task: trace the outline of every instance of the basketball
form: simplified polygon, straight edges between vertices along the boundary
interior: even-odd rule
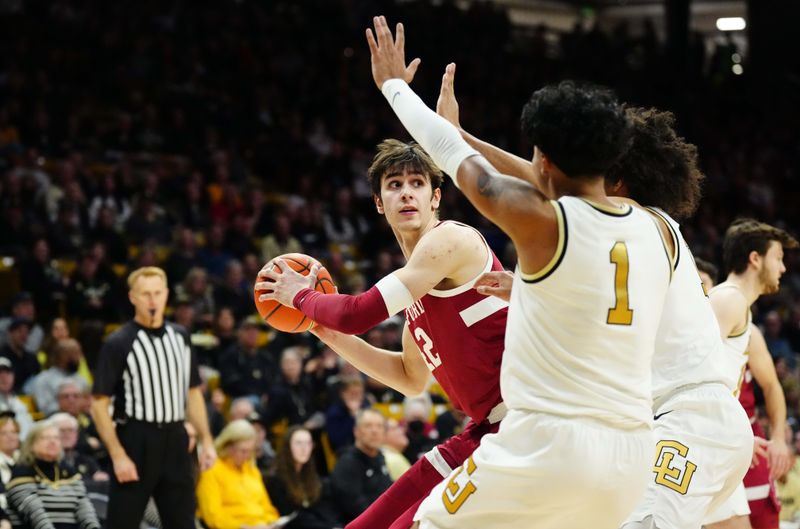
[[[262,291],[254,290],[254,299],[257,310],[266,323],[280,331],[292,333],[298,333],[310,330],[315,323],[298,310],[281,304],[274,300],[268,300],[261,302],[258,299]],[[295,271],[305,276],[308,275],[313,265],[320,264],[317,260],[307,255],[298,253],[288,253],[275,258],[273,265],[276,271],[282,272],[277,262],[281,258]],[[321,267],[318,272],[315,290],[322,293],[327,294],[335,292],[335,286],[329,273],[325,267]],[[256,281],[264,280],[260,277]]]

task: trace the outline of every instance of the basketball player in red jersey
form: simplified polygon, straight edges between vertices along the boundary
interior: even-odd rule
[[[363,372],[408,395],[418,394],[424,390],[432,373],[448,395],[453,406],[465,412],[471,419],[465,430],[429,452],[415,464],[363,514],[348,525],[347,529],[409,528],[419,504],[433,488],[471,455],[484,434],[496,431],[505,411],[500,394],[499,380],[508,304],[498,298],[482,296],[473,287],[475,280],[485,272],[503,270],[502,266],[477,230],[461,223],[439,220],[437,212],[441,195],[442,173],[418,145],[387,139],[380,146],[368,174],[378,212],[386,217],[407,260],[406,265],[383,279],[361,296],[320,295],[313,290],[316,269],[304,277],[279,264],[283,274],[272,272],[268,263],[260,274],[275,282],[264,281],[256,285],[256,290],[265,290],[260,299],[276,299],[283,304],[296,307],[317,323],[315,334]],[[406,324],[403,334],[403,352],[393,352],[373,347],[352,334],[362,333],[400,310],[405,310]]]

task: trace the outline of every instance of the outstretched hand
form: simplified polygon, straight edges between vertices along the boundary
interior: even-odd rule
[[[258,274],[259,281],[254,285],[254,289],[260,292],[259,301],[275,300],[284,305],[292,308],[295,296],[302,290],[306,288],[315,288],[320,265],[314,264],[308,274],[304,276],[293,270],[284,259],[275,259],[264,266]],[[276,265],[280,272],[275,270]]]
[[[450,63],[447,66],[442,79],[440,91],[436,107],[436,112],[447,120],[456,127],[460,129],[459,118],[459,108],[454,91],[454,79],[456,67],[455,63]]]
[[[380,90],[386,80],[397,78],[402,79],[411,84],[421,60],[417,57],[406,66],[404,47],[405,40],[403,23],[398,23],[396,27],[396,39],[392,34],[384,16],[377,16],[373,18],[375,34],[369,27],[366,31],[367,40],[370,50],[373,79]]]

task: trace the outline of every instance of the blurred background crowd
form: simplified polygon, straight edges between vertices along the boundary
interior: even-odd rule
[[[365,484],[358,504],[346,499],[334,469],[347,450],[383,447],[396,470],[460,428],[464,420],[433,385],[425,395],[410,400],[357,372],[309,335],[278,335],[254,316],[252,285],[262,263],[285,252],[305,252],[323,261],[343,293],[359,293],[404,262],[392,233],[376,212],[365,177],[376,144],[388,137],[408,138],[371,81],[363,31],[374,13],[405,22],[409,56],[424,59],[414,86],[429,104],[434,104],[445,63],[455,60],[462,126],[474,134],[526,157],[532,152],[519,133],[519,110],[534,88],[568,77],[611,85],[624,101],[674,110],[679,131],[698,146],[706,179],[701,209],[682,228],[695,255],[720,265],[721,236],[734,217],[746,215],[787,229],[797,237],[800,223],[798,104],[781,80],[771,84],[750,71],[747,56],[732,37],[689,35],[682,62],[676,63],[653,22],[602,28],[579,23],[571,30],[514,25],[503,6],[472,1],[465,10],[451,2],[403,2],[348,0],[184,2],[0,1],[0,4],[0,181],[0,396],[0,479],[35,419],[59,413],[61,445],[91,482],[107,480],[108,462],[87,414],[92,372],[103,337],[132,316],[124,280],[129,270],[149,264],[164,267],[170,280],[170,319],[188,328],[201,363],[214,434],[240,418],[257,431],[258,466],[280,515],[325,499],[314,522],[295,520],[295,527],[334,527],[354,517],[390,481]],[[791,426],[800,429],[800,255],[788,251],[781,293],[759,300],[753,315],[763,330],[785,389]],[[507,268],[514,268],[513,248],[502,233],[479,216],[451,185],[446,184],[440,215],[478,226]],[[366,334],[369,343],[399,351],[402,321],[390,320]],[[298,478],[313,494],[290,484],[291,457],[311,457],[315,473],[332,479]],[[314,440],[314,456],[285,449],[299,428]],[[375,408],[390,422],[373,427],[368,412],[353,433],[358,409]]]

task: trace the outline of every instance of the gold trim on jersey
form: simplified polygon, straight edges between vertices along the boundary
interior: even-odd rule
[[[541,281],[553,273],[563,259],[567,247],[568,237],[568,231],[566,215],[562,205],[559,202],[551,200],[550,202],[555,211],[558,227],[558,240],[556,250],[550,261],[539,271],[533,274],[527,274],[519,270],[520,275],[523,281],[527,283],[535,283]]]
[[[680,243],[678,235],[675,229],[665,216],[658,209],[646,206],[645,209],[658,216],[666,225],[670,233],[674,243],[675,255],[670,257],[670,262],[671,262],[673,271],[676,270],[680,259]],[[660,228],[658,232],[661,232]]]
[[[672,256],[671,256],[665,239],[657,220],[652,217],[650,217],[654,224],[666,256],[668,264],[669,272],[669,284],[672,281],[676,263]]]
[[[629,203],[622,204],[618,207],[607,206],[607,205],[597,203],[581,197],[576,197],[578,198],[599,212],[613,216],[622,217],[629,215],[632,212],[633,208]]]

